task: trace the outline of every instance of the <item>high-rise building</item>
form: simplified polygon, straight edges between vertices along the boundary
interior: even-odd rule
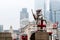
[[[22,11],[20,13],[20,27],[24,27],[28,24],[29,20],[29,15],[27,11],[27,8],[22,8]]]
[[[0,25],[0,32],[3,32],[3,25]]]
[[[60,14],[60,0],[50,0],[50,14],[49,18],[50,16],[50,21],[55,22],[57,22],[57,20],[60,24],[60,18],[59,20]]]
[[[24,19],[25,18],[29,18],[28,11],[27,13],[27,8],[22,8],[22,11],[20,13],[20,20]]]
[[[49,16],[48,18],[50,11],[49,12],[50,4],[49,6],[50,0],[44,0],[44,9],[43,13],[44,11],[44,16],[46,20],[49,20]]]

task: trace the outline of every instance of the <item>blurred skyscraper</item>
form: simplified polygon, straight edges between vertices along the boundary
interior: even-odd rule
[[[50,10],[49,12],[50,7],[49,3],[50,5],[50,0],[43,0],[45,1],[44,5],[45,3],[44,8],[44,15],[47,21],[48,19],[49,21],[49,16]]]
[[[54,22],[58,21],[60,24],[60,0],[50,0],[50,16],[49,16],[51,21]]]
[[[3,25],[0,25],[0,32],[3,32]]]
[[[28,23],[29,19],[29,15],[27,11],[27,8],[22,8],[22,11],[20,13],[20,27],[25,27]]]
[[[25,18],[29,18],[28,15],[29,17],[27,10],[27,8],[22,8],[22,11],[20,13],[20,20],[24,19]]]

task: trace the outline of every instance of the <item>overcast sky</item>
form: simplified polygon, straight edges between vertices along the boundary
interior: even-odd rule
[[[20,19],[20,14],[21,8],[25,8],[23,7],[28,8],[28,12],[29,12],[31,11],[29,10],[34,8],[34,0],[0,0],[0,25],[3,25],[4,27],[4,29],[9,29],[10,25],[14,26],[13,27],[13,29],[17,29],[20,28],[20,22],[19,24],[20,20],[19,17]],[[30,14],[30,16],[31,16],[31,15]]]

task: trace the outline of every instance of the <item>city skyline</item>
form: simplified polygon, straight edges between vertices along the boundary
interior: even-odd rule
[[[22,8],[27,8],[29,13],[31,13],[31,9],[35,8],[34,7],[34,0],[0,0],[0,25],[3,25],[5,27],[2,29],[7,30],[8,30],[11,24],[13,27],[13,29],[19,29],[20,27],[20,12]],[[28,4],[27,5],[27,3],[28,3]],[[30,16],[31,16],[31,15],[30,14]]]

